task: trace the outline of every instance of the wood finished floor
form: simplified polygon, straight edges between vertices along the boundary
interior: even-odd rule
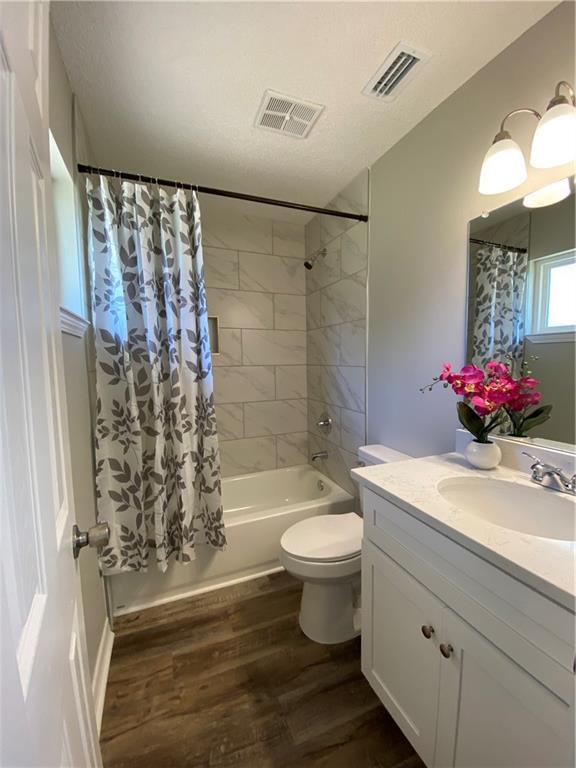
[[[322,646],[309,641],[301,632],[297,623],[301,585],[284,572],[232,587],[121,617],[115,623],[116,636],[105,703],[101,739],[104,768],[176,768],[240,766],[248,768],[320,767],[341,768],[424,768],[422,763],[361,675],[358,640],[334,646]]]

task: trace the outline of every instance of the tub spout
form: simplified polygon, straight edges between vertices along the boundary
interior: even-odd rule
[[[315,462],[319,460],[323,460],[328,458],[328,452],[326,451],[318,451],[320,452],[313,453],[311,457],[312,462]]]

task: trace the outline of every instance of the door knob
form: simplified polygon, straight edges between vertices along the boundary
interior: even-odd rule
[[[426,639],[430,639],[434,633],[435,631],[433,626],[431,625],[423,625],[421,628],[422,633]]]
[[[108,522],[101,522],[91,527],[86,531],[81,531],[75,523],[73,527],[72,538],[73,555],[75,560],[78,558],[80,551],[83,547],[88,546],[96,548],[100,548],[104,546],[109,542],[110,534],[110,528]]]
[[[447,659],[450,658],[454,650],[452,645],[450,644],[446,644],[442,643],[439,647],[441,653],[443,657]]]

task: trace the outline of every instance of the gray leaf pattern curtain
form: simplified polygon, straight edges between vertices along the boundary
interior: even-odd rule
[[[104,572],[143,571],[154,562],[164,571],[171,556],[184,563],[193,559],[195,545],[202,542],[221,549],[225,543],[221,490],[220,464],[215,416],[202,251],[200,213],[196,196],[181,189],[169,192],[160,187],[112,180],[102,176],[87,179],[88,241],[91,266],[92,311],[96,357],[96,411],[95,436],[97,497],[99,518],[110,523],[111,539],[99,558]]]
[[[528,254],[507,250],[494,246],[479,249],[476,255],[476,269],[475,282],[476,291],[473,324],[473,340],[472,363],[481,367],[491,360],[509,357],[515,364],[522,361],[524,349],[524,315],[525,293],[528,264]]]

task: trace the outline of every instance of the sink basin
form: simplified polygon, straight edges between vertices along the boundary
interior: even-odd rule
[[[461,477],[443,480],[438,485],[438,490],[444,499],[462,511],[498,526],[534,536],[574,542],[576,536],[576,498],[543,488],[528,486],[491,478]]]

